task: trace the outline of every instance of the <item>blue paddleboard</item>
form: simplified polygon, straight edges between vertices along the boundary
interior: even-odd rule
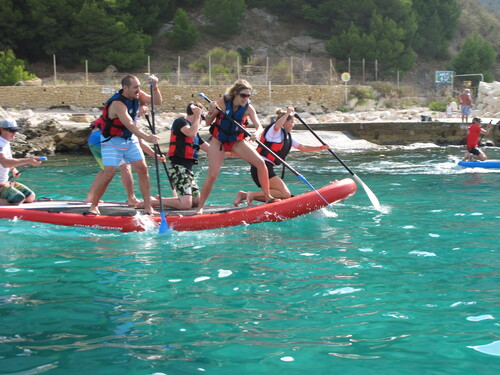
[[[460,161],[459,160],[458,165],[463,167],[480,168],[500,168],[500,160],[487,160],[485,161]]]

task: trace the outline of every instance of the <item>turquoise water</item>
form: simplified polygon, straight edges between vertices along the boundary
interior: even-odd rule
[[[340,155],[381,200],[384,213],[374,211],[361,186],[352,198],[328,209],[282,223],[268,223],[201,232],[172,232],[163,237],[155,231],[125,234],[15,221],[0,220],[1,245],[0,260],[0,374],[262,374],[498,374],[500,370],[500,300],[498,251],[500,219],[500,171],[465,169],[454,165],[463,150],[456,148],[411,148],[395,151],[354,153]],[[97,169],[90,157],[51,158],[42,168],[25,171],[23,181],[35,189],[40,197],[83,199]],[[289,162],[317,187],[349,175],[331,156],[294,155]],[[235,160],[227,162],[208,203],[229,203],[238,189],[253,186],[244,166]],[[285,177],[295,195],[308,189],[290,173]],[[117,177],[105,199],[125,198]],[[500,159],[500,149],[488,149],[489,157]]]

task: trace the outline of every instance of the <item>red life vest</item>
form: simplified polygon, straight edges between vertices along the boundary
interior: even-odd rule
[[[128,139],[132,136],[132,132],[126,128],[126,126],[121,122],[119,118],[109,119],[108,115],[109,107],[113,101],[119,100],[126,105],[129,114],[135,123],[136,122],[139,106],[139,102],[137,99],[131,100],[122,95],[123,90],[116,93],[106,102],[101,116],[91,124],[91,127],[96,127],[100,129],[103,136],[107,138],[115,137],[116,136]]]
[[[285,160],[292,146],[291,134],[287,132],[282,126],[281,130],[283,139],[281,142],[271,142],[266,140],[266,135],[270,129],[274,126],[275,123],[270,124],[272,125],[267,126],[262,135],[260,141],[271,150],[278,155],[281,159]],[[265,148],[259,145],[257,148],[257,152],[261,155],[265,157],[270,161],[276,165],[280,165],[282,162],[273,155]]]
[[[224,96],[225,106],[225,115],[223,113],[219,112],[214,122],[210,128],[210,133],[222,143],[230,143],[240,141],[245,138],[245,133],[233,122],[225,118],[226,115],[233,119],[245,128],[248,123],[248,116],[244,116],[250,102],[249,100],[246,105],[241,107],[233,114],[233,110],[232,103]]]
[[[169,151],[168,153],[170,160],[175,161],[176,158],[180,159],[184,159],[193,160],[196,164],[198,157],[198,151],[200,148],[200,138],[197,134],[195,138],[186,136],[181,130],[187,124],[192,125],[189,121],[184,118],[177,118],[174,122],[171,129]]]

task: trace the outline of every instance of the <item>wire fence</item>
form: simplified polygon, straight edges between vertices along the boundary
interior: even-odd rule
[[[254,85],[367,85],[384,84],[404,92],[403,96],[424,97],[430,98],[434,97],[449,96],[453,89],[450,85],[435,84],[434,79],[434,71],[405,72],[388,70],[378,61],[360,60],[342,60],[312,57],[307,55],[289,57],[268,57],[257,59],[253,58],[249,63],[242,64],[239,58],[232,62],[222,64],[209,58],[205,61],[199,61],[194,69],[192,64],[184,63],[180,55],[177,60],[177,66],[168,72],[155,72],[149,60],[143,72],[130,72],[140,78],[145,76],[145,71],[155,73],[163,84],[183,86],[214,85],[221,85],[230,86],[236,79],[245,78]],[[50,86],[73,85],[96,85],[118,87],[123,76],[129,72],[120,72],[110,66],[104,72],[90,73],[86,68],[84,72],[70,73],[58,73],[54,56],[54,74],[46,77],[41,78],[40,84]]]

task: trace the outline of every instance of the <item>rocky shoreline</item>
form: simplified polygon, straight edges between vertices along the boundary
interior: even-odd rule
[[[16,137],[12,145],[15,156],[33,155],[76,154],[88,153],[87,140],[90,131],[89,124],[100,115],[100,111],[97,107],[86,111],[79,108],[54,108],[47,110],[26,110],[4,109],[0,107],[0,118],[10,117],[15,119],[23,130]],[[382,124],[390,136],[385,135],[384,142],[379,142],[372,136],[365,136],[361,133],[355,136],[359,138],[356,144],[360,148],[379,148],[383,145],[391,144],[398,145],[408,144],[408,124],[417,124],[411,132],[422,131],[424,138],[414,138],[425,143],[436,143],[436,138],[430,134],[426,140],[426,131],[423,126],[422,116],[433,119],[428,125],[440,123],[453,123],[460,127],[460,132],[465,132],[466,125],[461,126],[458,112],[452,117],[445,117],[444,113],[431,111],[427,108],[417,107],[406,109],[377,109],[373,102],[371,106],[352,112],[308,113],[300,113],[301,118],[310,125],[316,125],[323,133],[330,132],[349,132],[348,124]],[[184,113],[165,112],[156,114],[156,127],[163,146],[168,142],[170,126],[177,117],[186,115]],[[259,108],[259,116],[263,125],[270,123],[274,115],[275,108]],[[310,143],[314,141],[306,131],[301,131],[297,124],[296,137],[306,143]],[[148,133],[150,129],[145,119],[141,118],[138,124]],[[338,138],[333,140],[335,147],[343,148]],[[209,127],[202,127],[201,134],[207,136]],[[440,144],[446,143],[446,134],[439,140]],[[456,137],[449,140],[449,144],[457,144]],[[350,137],[344,137],[343,142],[348,142]],[[459,139],[463,138],[462,134],[458,134]],[[352,143],[346,147],[353,147]],[[457,133],[456,128],[453,133]]]

